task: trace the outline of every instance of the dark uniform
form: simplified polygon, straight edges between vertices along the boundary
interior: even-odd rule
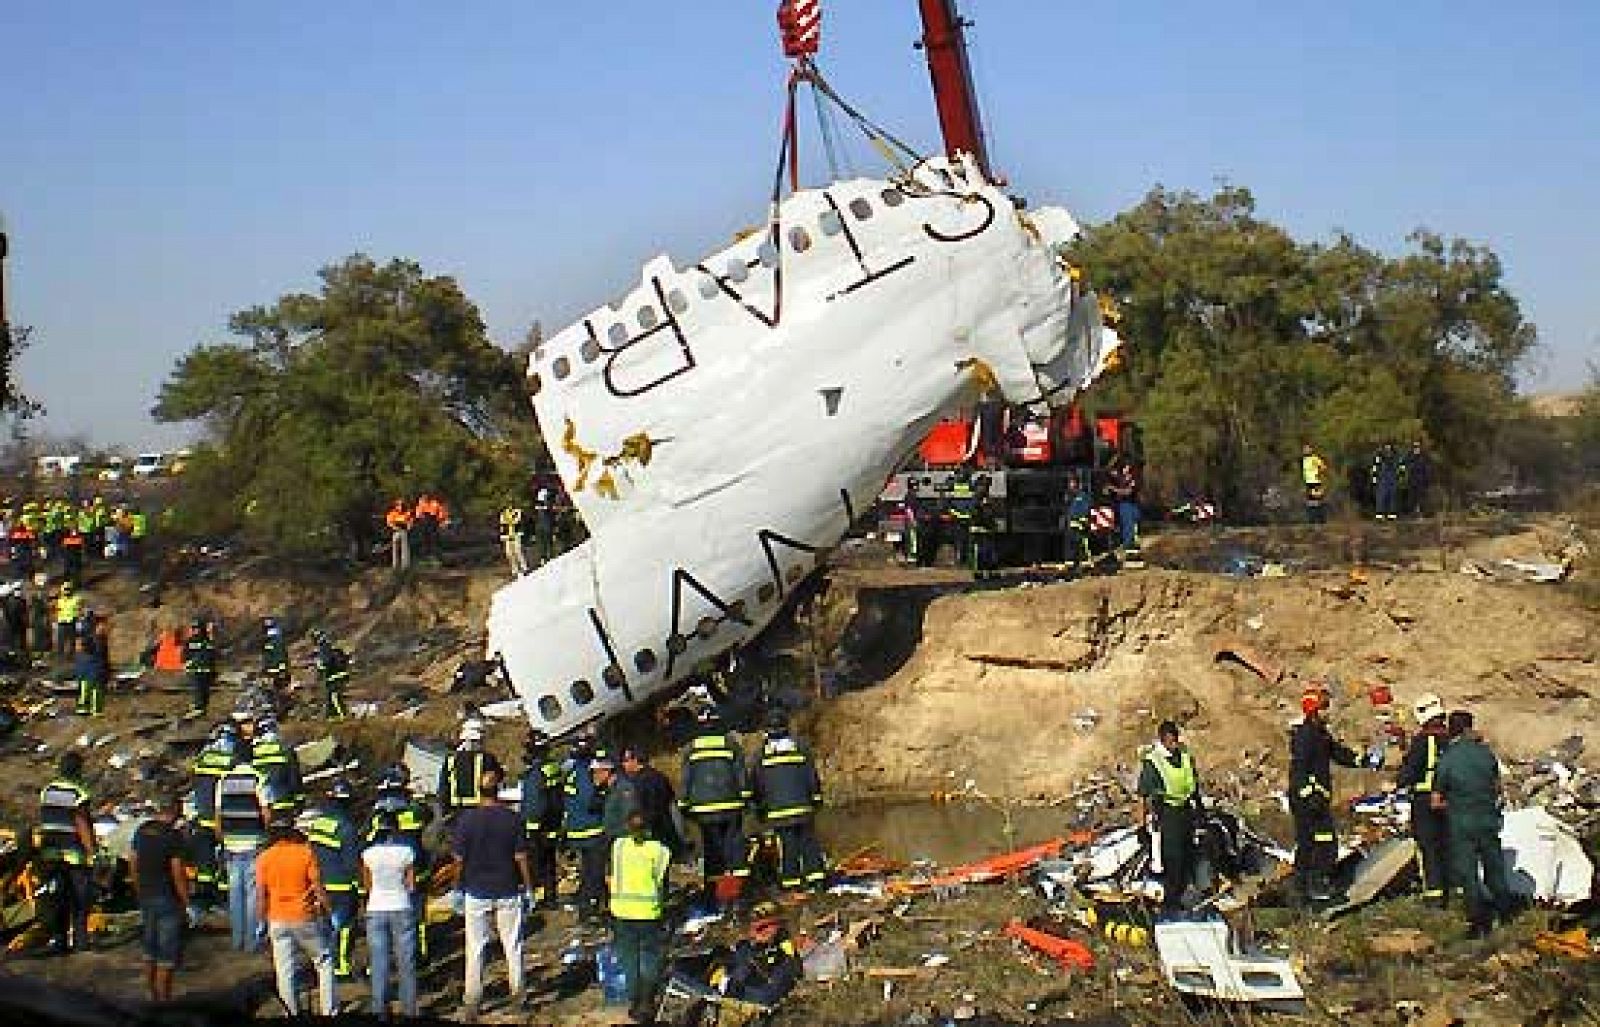
[[[265,622],[262,649],[262,673],[268,684],[275,694],[275,701],[281,702],[290,682],[289,658],[288,647],[281,628],[275,621],[269,618]]]
[[[746,782],[744,759],[736,740],[715,721],[702,724],[700,733],[692,740],[683,760],[679,805],[682,812],[698,825],[702,838],[704,882],[707,902],[714,901],[717,880],[725,875],[741,879],[748,876],[747,852],[743,830],[744,809],[751,794]]]
[[[230,725],[226,725],[200,754],[193,767],[192,778],[196,812],[193,824],[188,833],[186,851],[189,864],[195,871],[194,886],[191,890],[191,908],[196,913],[202,913],[218,903],[219,897],[219,837],[216,829],[218,792],[221,781],[232,768],[239,741]]]
[[[940,543],[940,533],[936,500],[921,493],[916,483],[910,483],[905,504],[909,520],[906,527],[908,543],[908,555],[918,566],[932,566],[935,561]]]
[[[440,803],[447,816],[462,809],[477,807],[482,803],[481,778],[485,768],[497,764],[493,757],[481,749],[477,743],[465,743],[447,756],[441,768],[437,791]]]
[[[1441,718],[1424,726],[1411,742],[1399,767],[1395,785],[1411,797],[1410,822],[1416,846],[1423,897],[1443,907],[1448,901],[1450,869],[1448,858],[1448,823],[1445,811],[1434,806],[1438,765],[1448,742]]]
[[[104,714],[105,697],[110,676],[109,661],[102,655],[92,633],[77,637],[77,652],[75,658],[75,671],[79,685],[79,694],[75,712],[80,715],[99,717]]]
[[[1462,889],[1470,924],[1475,934],[1487,933],[1496,917],[1508,917],[1514,909],[1500,837],[1503,818],[1500,806],[1500,771],[1495,755],[1475,731],[1467,730],[1450,743],[1437,766],[1435,787],[1444,800],[1449,828],[1449,847],[1456,885]]]
[[[973,485],[973,512],[968,526],[969,540],[970,567],[976,578],[983,579],[996,569],[998,562],[996,548],[997,536],[1000,530],[1000,513],[998,501],[990,495],[988,476],[980,476]]]
[[[217,678],[216,652],[206,624],[196,621],[184,645],[184,664],[191,688],[191,713],[202,714],[208,709],[210,695]]]
[[[257,918],[255,860],[266,844],[267,822],[265,806],[268,801],[264,776],[248,761],[238,762],[219,782],[217,797],[217,830],[227,867],[228,899],[232,947],[239,951],[258,951],[260,946],[259,936],[261,925]]]
[[[361,842],[359,832],[348,810],[349,788],[336,783],[330,790],[330,802],[311,823],[306,835],[316,857],[319,873],[330,902],[329,914],[334,937],[335,973],[342,977],[351,976],[353,969],[351,961],[359,896]]]
[[[1374,495],[1376,519],[1395,519],[1398,511],[1400,479],[1401,472],[1400,459],[1392,443],[1385,443],[1375,455],[1370,474]]]
[[[605,793],[593,781],[592,762],[603,754],[588,750],[580,750],[573,753],[564,770],[563,789],[563,811],[564,835],[567,845],[579,860],[579,883],[577,901],[581,917],[592,918],[602,914],[607,890],[605,882],[609,853],[604,821]]]
[[[820,887],[826,879],[825,857],[815,830],[815,816],[822,803],[820,780],[810,753],[784,729],[772,728],[758,757],[752,761],[750,772],[752,804],[765,829],[773,833],[778,847],[779,883],[783,888]]]
[[[1168,752],[1159,746],[1152,746],[1142,759],[1137,791],[1154,810],[1160,838],[1161,877],[1163,889],[1162,908],[1167,911],[1182,910],[1184,893],[1193,882],[1197,861],[1195,838],[1198,801],[1198,778],[1192,755],[1187,746],[1180,746],[1176,753]]]
[[[946,510],[956,566],[967,566],[970,560],[971,527],[976,507],[976,498],[970,481],[963,473],[952,479]]]
[[[348,714],[343,694],[350,676],[350,656],[346,651],[324,638],[319,641],[315,656],[315,668],[325,695],[325,716],[332,720],[343,720]]]
[[[556,499],[551,490],[547,488],[540,488],[534,498],[532,522],[534,531],[535,551],[539,565],[546,563],[556,555],[556,543],[558,512]]]
[[[58,952],[87,949],[89,945],[88,916],[94,897],[91,851],[85,848],[79,827],[87,820],[91,792],[75,775],[64,773],[44,786],[39,795],[39,825],[37,830],[40,860],[55,875],[58,886],[55,893],[54,914],[50,921],[51,947]]]
[[[252,763],[263,778],[270,801],[272,813],[294,815],[301,807],[304,795],[300,767],[293,749],[283,743],[274,724],[261,725],[260,732],[252,744]]]
[[[558,890],[558,850],[560,843],[564,806],[564,773],[560,762],[553,754],[546,742],[529,746],[526,755],[527,765],[523,779],[521,807],[529,846],[530,868],[534,884],[541,889],[541,903],[547,907],[556,905]]]
[[[363,837],[366,844],[374,842],[378,835],[378,816],[387,812],[395,817],[399,839],[413,851],[414,890],[412,896],[412,906],[417,918],[417,949],[420,960],[428,957],[426,898],[433,871],[433,860],[422,838],[431,818],[425,808],[414,800],[410,791],[410,775],[404,764],[397,764],[386,771],[379,783],[376,800]]]
[[[781,928],[771,941],[763,943],[750,939],[742,939],[733,946],[725,972],[725,994],[732,998],[769,1007],[777,1006],[794,988],[804,975],[803,964],[794,943]]]
[[[1294,824],[1296,844],[1294,873],[1297,890],[1304,897],[1323,902],[1332,897],[1331,874],[1337,859],[1337,844],[1332,808],[1331,763],[1353,768],[1361,765],[1359,754],[1334,739],[1320,716],[1309,715],[1293,727],[1290,740],[1289,801]]]
[[[1064,532],[1064,562],[1070,562],[1074,569],[1093,562],[1089,546],[1092,497],[1089,490],[1078,477],[1070,479],[1065,499],[1062,528]]]

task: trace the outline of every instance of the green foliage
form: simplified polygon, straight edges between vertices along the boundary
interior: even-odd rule
[[[1341,470],[1363,466],[1381,442],[1423,440],[1435,455],[1436,473],[1446,487],[1465,482],[1485,453],[1484,441],[1512,407],[1512,373],[1535,342],[1535,331],[1503,284],[1501,263],[1488,248],[1418,230],[1405,254],[1386,258],[1341,234],[1330,243],[1303,243],[1256,215],[1254,198],[1244,189],[1225,185],[1209,198],[1156,187],[1140,204],[1104,225],[1088,229],[1069,254],[1119,304],[1122,333],[1130,342],[1125,374],[1110,386],[1142,421],[1154,485],[1203,490],[1235,510],[1250,509],[1268,486],[1295,484],[1300,446],[1311,441]]]
[[[383,508],[393,496],[436,491],[459,509],[483,512],[519,490],[540,444],[516,357],[489,342],[477,310],[450,277],[425,277],[418,264],[397,259],[381,266],[360,254],[322,270],[320,294],[286,294],[270,307],[254,307],[232,315],[229,329],[243,341],[199,346],[183,357],[161,390],[153,414],[160,421],[199,420],[208,431],[184,478],[180,527],[203,533],[242,531],[254,542],[288,552],[361,551],[376,538]]]

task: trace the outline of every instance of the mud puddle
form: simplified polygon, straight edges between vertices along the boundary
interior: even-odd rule
[[[830,858],[841,859],[870,846],[886,857],[904,860],[928,859],[945,866],[967,862],[1062,835],[1068,830],[1063,812],[1047,807],[1002,807],[984,802],[866,801],[823,809],[818,818],[818,833]]]

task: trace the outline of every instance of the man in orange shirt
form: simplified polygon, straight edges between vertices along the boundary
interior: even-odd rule
[[[391,532],[391,569],[402,571],[408,569],[410,564],[410,549],[409,538],[412,516],[403,499],[396,498],[385,515],[385,523]]]
[[[299,1015],[295,982],[297,948],[311,960],[318,974],[321,1015],[332,1016],[337,1012],[336,980],[330,933],[321,915],[332,908],[321,881],[314,852],[289,817],[275,817],[271,825],[271,844],[258,858],[256,866],[256,897],[259,921],[267,923],[280,999],[291,1017]]]

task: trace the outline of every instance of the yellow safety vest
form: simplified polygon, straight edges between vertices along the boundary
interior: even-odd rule
[[[1179,765],[1175,767],[1157,750],[1151,751],[1145,758],[1156,769],[1162,781],[1163,801],[1171,806],[1180,807],[1188,803],[1197,789],[1197,780],[1191,754],[1186,748],[1180,755]]]
[[[82,597],[76,593],[58,597],[56,609],[56,620],[58,624],[70,624],[77,620],[81,611]]]
[[[627,837],[614,840],[611,851],[610,894],[609,910],[616,919],[632,921],[656,921],[661,920],[666,877],[671,858],[670,851],[662,842],[647,838],[640,841]]]
[[[1321,456],[1314,454],[1302,458],[1302,475],[1305,485],[1322,485],[1326,464]]]

